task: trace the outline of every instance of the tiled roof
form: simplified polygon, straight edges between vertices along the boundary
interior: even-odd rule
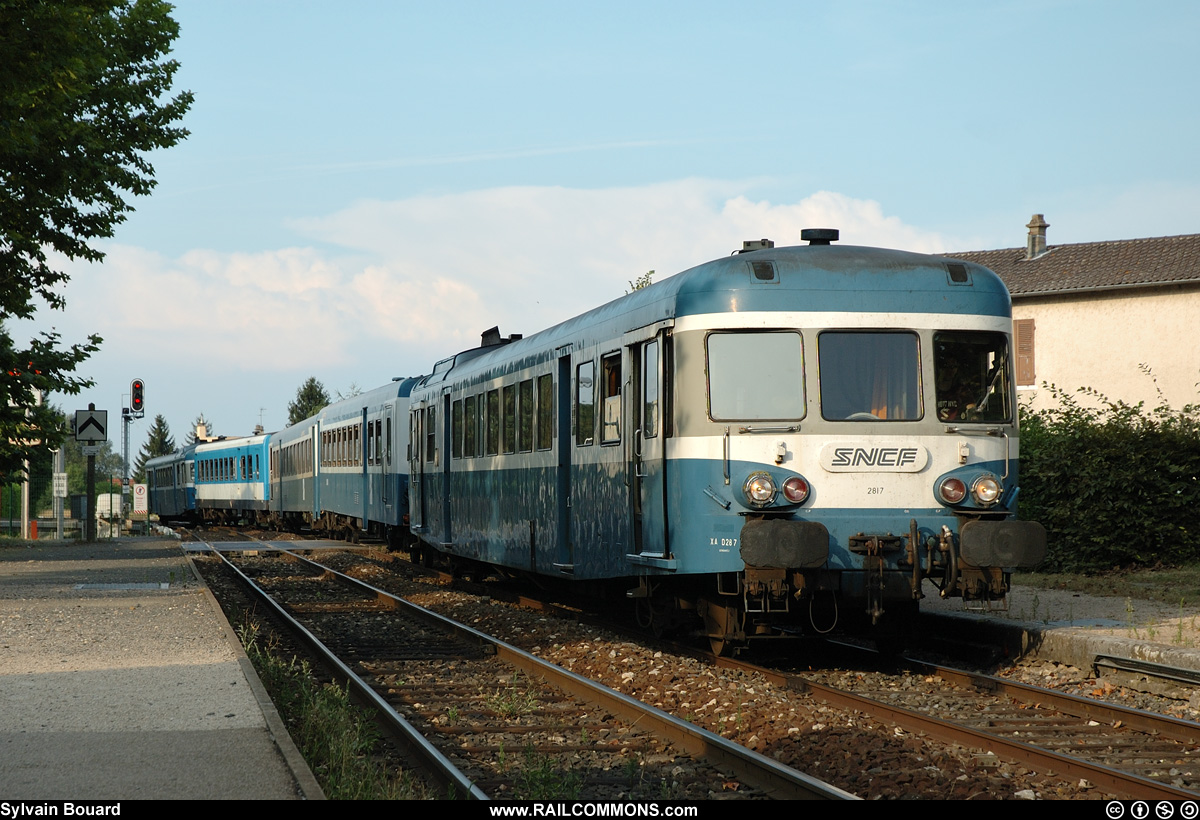
[[[1026,248],[1018,248],[943,254],[947,257],[974,262],[989,268],[998,274],[1015,297],[1071,291],[1162,285],[1184,282],[1200,284],[1200,234],[1175,236],[1048,246],[1047,252],[1032,260],[1026,260]]]

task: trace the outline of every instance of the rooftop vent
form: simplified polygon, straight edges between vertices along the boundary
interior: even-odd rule
[[[840,234],[839,229],[817,228],[801,229],[801,241],[808,241],[810,245],[828,245],[839,240]]]
[[[512,334],[506,339],[501,336],[498,325],[485,331],[481,335],[481,347],[487,347],[505,344],[522,339],[524,334]]]

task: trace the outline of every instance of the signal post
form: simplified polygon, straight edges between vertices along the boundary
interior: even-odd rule
[[[135,378],[131,383],[130,394],[130,406],[122,408],[123,432],[122,454],[123,462],[122,501],[122,513],[126,511],[126,498],[130,491],[130,476],[129,443],[128,431],[130,422],[134,419],[140,419],[144,417],[144,392],[145,386],[143,380]]]

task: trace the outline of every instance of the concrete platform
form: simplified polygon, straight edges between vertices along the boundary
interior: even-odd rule
[[[1173,606],[1129,597],[1084,595],[1072,591],[1015,586],[1009,595],[1006,608],[987,611],[966,611],[959,599],[940,600],[928,580],[923,588],[927,597],[921,602],[922,612],[940,616],[938,628],[946,637],[967,639],[986,634],[1006,647],[1009,656],[1046,659],[1088,670],[1098,656],[1125,658],[1200,672],[1200,608]]]
[[[323,799],[322,792],[292,742],[218,606],[192,573],[177,541],[140,538],[81,544],[74,542],[38,542],[31,546],[0,543],[0,760],[0,794],[7,800],[251,799]]]

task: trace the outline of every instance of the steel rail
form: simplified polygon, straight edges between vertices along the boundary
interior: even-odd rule
[[[547,661],[463,624],[454,621],[292,551],[280,547],[278,551],[330,573],[349,583],[394,601],[397,607],[433,626],[452,632],[467,640],[493,647],[498,658],[526,671],[544,677],[550,683],[569,693],[603,705],[622,718],[647,726],[682,750],[730,770],[739,778],[777,799],[812,799],[859,800],[857,796],[689,723],[649,705]]]
[[[1003,694],[1025,703],[1035,703],[1053,708],[1072,716],[1113,724],[1119,722],[1127,728],[1172,739],[1189,745],[1200,746],[1200,724],[1172,717],[1035,686],[1003,678],[907,659],[910,663],[962,686],[997,694]]]
[[[995,734],[960,725],[920,712],[890,705],[868,697],[809,680],[799,675],[772,670],[730,658],[712,659],[719,667],[759,672],[774,684],[809,693],[830,705],[855,710],[913,732],[926,734],[944,741],[987,750],[1009,761],[1074,779],[1083,778],[1103,789],[1136,798],[1167,800],[1195,800],[1198,793],[1138,775],[1122,771]],[[973,673],[915,662],[926,668],[969,682]],[[1131,724],[1148,725],[1146,720],[1136,720],[1137,710],[1113,707],[1123,711],[1120,720],[1125,721],[1127,712]],[[989,676],[977,676],[985,686],[992,680]],[[1039,698],[1039,702],[1050,703],[1050,698]],[[1029,686],[1040,695],[1045,691]],[[1141,712],[1145,717],[1160,717]],[[997,686],[999,692],[1007,687]],[[1151,732],[1156,729],[1142,729]]]
[[[407,741],[412,751],[419,756],[440,786],[448,794],[478,800],[491,800],[488,796],[468,778],[383,698],[264,590],[245,574],[224,554],[207,542],[203,542],[234,572],[239,576],[256,597],[266,605],[326,664],[335,670],[337,675],[359,696],[376,709],[398,734]],[[278,551],[305,560],[291,551],[279,549]]]
[[[1093,660],[1093,670],[1107,669],[1145,675],[1194,687],[1200,686],[1200,671],[1166,665],[1148,661],[1101,654],[1095,656]]]

